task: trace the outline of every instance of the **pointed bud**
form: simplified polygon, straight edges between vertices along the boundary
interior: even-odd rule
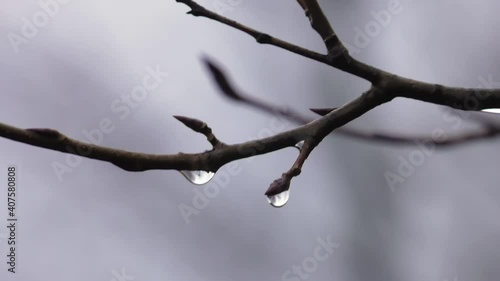
[[[172,116],[194,131],[199,133],[203,133],[204,132],[203,129],[207,126],[206,123],[200,120],[183,116],[176,115]]]
[[[281,178],[275,180],[271,183],[269,187],[265,193],[266,196],[271,196],[279,194],[287,190],[289,190],[290,187],[291,177],[286,174],[283,174]]]
[[[214,79],[221,90],[227,97],[237,100],[242,100],[243,98],[237,93],[236,92],[230,84],[225,75],[222,71],[212,60],[207,57],[203,57],[203,61],[208,69],[211,73],[213,78]]]

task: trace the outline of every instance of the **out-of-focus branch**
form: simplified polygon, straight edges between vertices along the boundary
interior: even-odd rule
[[[477,121],[484,127],[479,131],[473,131],[444,139],[434,139],[429,136],[405,136],[388,133],[369,132],[343,127],[337,129],[333,132],[343,135],[366,141],[377,142],[400,145],[414,145],[418,143],[431,142],[440,147],[449,147],[474,141],[496,137],[500,134],[500,127],[484,121]],[[250,106],[267,113],[284,117],[300,125],[306,124],[315,120],[304,116],[298,112],[290,108],[279,107],[244,93],[229,85],[226,76],[219,68],[212,69],[213,77],[219,87],[220,91],[227,97],[232,100]],[[310,110],[318,115],[323,116],[338,108],[316,108]]]
[[[346,128],[345,127],[337,129],[336,132],[341,132],[346,135],[357,138],[370,141],[378,141],[386,143],[401,145],[414,145],[420,143],[432,143],[438,147],[450,147],[479,140],[483,140],[499,136],[500,134],[500,126],[499,126],[490,122],[481,121],[480,123],[483,128],[478,131],[473,131],[467,132],[454,136],[440,139],[429,136],[404,136],[386,133],[372,133]],[[323,116],[334,110],[326,108],[327,109],[310,109],[319,115]]]

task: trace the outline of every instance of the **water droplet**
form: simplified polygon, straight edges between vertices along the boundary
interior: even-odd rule
[[[491,108],[489,109],[484,109],[482,110],[483,112],[494,113],[500,114],[500,108]]]
[[[279,208],[284,206],[288,201],[290,196],[290,191],[288,190],[287,190],[275,195],[267,196],[267,199],[270,204],[274,207]]]
[[[194,184],[199,185],[205,184],[209,182],[213,177],[215,174],[212,172],[208,172],[199,170],[195,171],[185,170],[183,170],[179,172],[189,181]]]
[[[300,151],[301,151],[304,144],[304,141],[301,141],[297,143],[297,145],[296,143],[294,147],[298,149],[300,153]]]

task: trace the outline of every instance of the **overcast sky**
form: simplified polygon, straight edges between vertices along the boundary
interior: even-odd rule
[[[291,148],[224,166],[206,186],[191,185],[178,171],[126,172],[108,163],[73,157],[0,138],[0,178],[3,186],[0,193],[0,280],[111,280],[240,281],[246,280],[433,281],[499,280],[500,272],[500,206],[499,139],[481,141],[449,149],[437,150],[416,145],[404,147],[356,140],[335,134],[326,138],[305,163],[301,176],[293,180],[289,203],[279,210],[268,205],[264,193],[269,185],[292,165],[298,151]],[[73,0],[31,1],[0,0],[0,122],[23,128],[53,128],[73,138],[131,151],[164,154],[203,151],[210,148],[205,139],[182,125],[171,115],[185,115],[206,121],[222,142],[235,143],[279,133],[296,125],[225,99],[219,94],[200,60],[207,55],[224,67],[241,90],[279,105],[292,107],[311,117],[309,107],[336,107],[356,97],[370,86],[363,80],[271,46],[257,44],[253,38],[208,19],[185,15],[189,8],[172,0],[122,1]],[[357,59],[397,74],[433,83],[467,87],[500,87],[499,1],[433,0],[340,0],[320,2],[340,37]],[[205,0],[199,3],[226,16],[280,38],[322,53],[324,46],[295,1]],[[476,129],[470,115],[458,115],[443,107],[398,98],[350,123],[349,127],[380,132],[396,132],[409,135],[430,135],[438,131],[449,136]],[[7,271],[7,166],[17,166],[16,274]],[[131,93],[145,88],[139,100],[127,100]],[[481,114],[492,122],[500,121],[494,114]]]

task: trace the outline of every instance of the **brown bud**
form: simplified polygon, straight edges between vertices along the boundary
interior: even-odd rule
[[[279,194],[289,189],[290,187],[291,178],[288,174],[283,174],[281,178],[275,180],[271,183],[269,187],[265,193],[266,196],[271,196]]]
[[[172,116],[194,131],[199,133],[203,133],[203,129],[207,126],[206,123],[200,120],[183,116],[176,115]]]

